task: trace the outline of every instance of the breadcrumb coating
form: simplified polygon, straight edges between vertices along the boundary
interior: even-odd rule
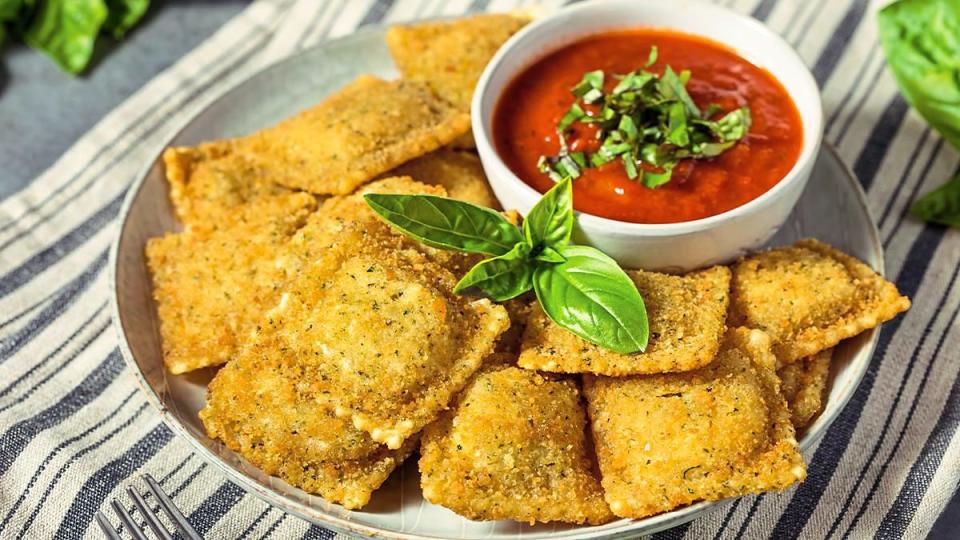
[[[216,375],[209,385],[206,406],[199,413],[209,437],[219,439],[245,459],[268,474],[278,476],[293,485],[350,509],[362,507],[368,502],[372,493],[413,450],[415,438],[398,450],[390,450],[372,440],[367,434],[354,428],[349,420],[338,417],[318,399],[327,388],[312,365],[254,341]]]
[[[473,93],[480,76],[493,56],[505,41],[531,20],[529,16],[518,14],[483,14],[437,22],[426,22],[390,27],[385,38],[393,58],[404,78],[427,83],[436,94],[463,112],[469,112]],[[472,148],[476,146],[470,133],[456,140],[455,146],[462,148]]]
[[[199,228],[148,240],[146,250],[147,262],[153,278],[153,297],[157,304],[164,362],[171,373],[178,374],[227,362],[247,339],[266,310],[274,304],[279,296],[277,288],[282,279],[276,274],[275,259],[284,243],[304,224],[317,203],[310,194],[299,193],[269,198],[237,208],[221,215],[218,221]]]
[[[731,325],[740,325],[765,331],[774,340],[774,350],[779,360],[785,364],[833,347],[843,340],[875,327],[909,308],[910,300],[899,293],[894,285],[880,276],[859,260],[816,240],[806,238],[793,245],[758,253],[738,261],[733,267],[730,315]]]
[[[640,292],[647,310],[650,333],[649,344],[645,352],[631,355],[620,354],[591,343],[553,323],[536,303],[533,309],[524,333],[519,363],[522,367],[554,372],[599,374],[613,376],[685,371],[704,366],[713,360],[724,334],[729,298],[730,269],[717,266],[706,270],[681,276],[642,271],[627,271]]]
[[[447,192],[448,197],[499,210],[500,206],[488,182],[479,158],[474,153],[441,149],[408,162],[386,174],[393,176],[409,176],[421,182],[442,186]]]
[[[311,219],[310,236],[308,241],[314,245],[305,251],[312,254],[334,240],[343,227],[353,225],[375,228],[383,228],[387,227],[366,203],[363,197],[367,193],[402,194],[420,194],[440,196],[449,196],[443,186],[426,184],[405,176],[383,178],[365,185],[352,194],[344,196],[334,196],[327,199]],[[420,251],[433,261],[454,273],[458,278],[466,273],[471,267],[482,259],[481,255],[461,253],[454,251],[436,249],[408,238],[398,233],[395,240],[410,248]]]
[[[831,348],[782,367],[777,371],[781,381],[781,392],[785,399],[791,414],[791,419],[796,431],[805,428],[822,411],[824,404],[826,387],[828,382],[833,348]]]
[[[167,148],[163,154],[166,175],[169,185],[170,198],[178,217],[188,227],[215,225],[225,213],[242,205],[254,202],[266,197],[291,194],[290,190],[270,181],[262,169],[244,156],[235,153],[233,141],[226,140],[206,143],[193,147],[179,147]]]
[[[347,194],[384,172],[445,145],[470,129],[469,114],[457,110],[445,101],[434,95],[425,83],[410,81],[386,81],[366,74],[328,97],[321,103],[273,126],[236,141],[239,150],[256,162],[273,181],[285,186],[304,190],[317,194]]]
[[[614,514],[621,517],[642,518],[702,500],[713,500],[785,488],[805,478],[805,467],[774,370],[775,362],[769,337],[761,331],[739,328],[729,331],[715,360],[707,366],[691,372],[619,378],[584,376],[584,386],[606,499]]]
[[[422,439],[420,466],[423,494],[428,501],[444,506],[472,520],[510,519],[529,523],[558,521],[597,524],[610,521],[613,517],[604,500],[586,429],[586,416],[575,381],[549,379],[535,372],[495,363],[474,379],[461,395],[456,405],[425,430]]]
[[[486,300],[473,300],[454,294],[455,276],[414,248],[409,240],[380,223],[345,223],[332,237],[319,221],[310,221],[288,245],[283,261],[307,261],[291,272],[278,305],[269,312],[260,332],[271,335],[271,347],[315,365],[319,376],[329,388],[325,398],[340,416],[351,418],[354,426],[394,449],[435,419],[493,350],[497,337],[510,325],[505,309]]]

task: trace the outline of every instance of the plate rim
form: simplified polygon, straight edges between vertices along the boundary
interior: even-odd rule
[[[352,521],[331,514],[313,515],[321,510],[291,499],[262,485],[224,462],[174,417],[146,378],[129,345],[120,313],[117,279],[120,246],[130,215],[130,211],[151,171],[161,159],[163,151],[186,131],[195,119],[217,105],[224,97],[258,77],[263,76],[318,49],[384,32],[386,25],[369,25],[342,37],[331,39],[276,60],[238,80],[218,93],[194,114],[184,119],[171,134],[145,154],[154,156],[141,167],[126,194],[116,222],[118,226],[111,243],[108,264],[108,287],[110,292],[111,320],[121,354],[149,403],[160,413],[161,419],[172,432],[188,442],[204,461],[214,466],[229,480],[268,504],[302,518],[309,522],[349,534],[359,534],[367,537],[403,540],[436,540],[441,537],[386,530]],[[713,501],[703,501],[668,512],[624,523],[620,528],[582,532],[576,529],[556,533],[550,537],[590,540],[616,537],[635,532],[640,522],[644,522],[642,534],[650,534],[686,523],[708,511],[717,511],[736,497]],[[833,144],[824,139],[817,160],[825,154],[840,167],[844,181],[853,186],[856,201],[870,222],[869,239],[877,258],[871,266],[883,277],[885,271],[885,255],[876,222],[870,210],[866,195],[855,174],[843,160]],[[830,416],[820,416],[814,430],[808,430],[798,443],[802,452],[807,451],[819,441],[847,405],[861,383],[876,350],[879,332],[878,327],[869,331],[868,341],[864,346],[866,360],[853,375],[851,389],[841,400]]]

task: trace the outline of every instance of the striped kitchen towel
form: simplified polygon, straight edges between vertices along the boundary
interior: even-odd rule
[[[199,531],[209,538],[333,538],[333,533],[272,508],[228,482],[172,434],[146,402],[119,353],[108,310],[107,251],[117,229],[116,216],[129,183],[167,138],[215,97],[266,64],[328,38],[347,34],[360,26],[481,10],[506,10],[526,2],[463,0],[258,0],[189,55],[158,76],[101,121],[31,185],[0,203],[0,538],[100,538],[92,517],[130,481],[146,471],[156,476]],[[691,523],[657,535],[666,538],[922,537],[930,528],[960,482],[960,323],[960,231],[925,225],[907,216],[908,203],[957,171],[958,155],[926,126],[898,94],[877,41],[876,12],[881,3],[860,0],[724,0],[726,5],[764,21],[798,48],[822,87],[827,115],[826,135],[862,181],[881,231],[889,276],[914,302],[912,310],[883,327],[874,360],[849,405],[810,455],[812,459],[808,481],[785,493],[742,498]]]

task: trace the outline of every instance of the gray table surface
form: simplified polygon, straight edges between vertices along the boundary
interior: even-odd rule
[[[154,0],[153,6],[142,24],[121,43],[107,43],[98,53],[98,62],[84,77],[74,78],[64,74],[47,58],[23,46],[9,45],[0,53],[0,164],[0,200],[22,188],[47,168],[102,117],[157,74],[195,47],[247,4],[247,0]],[[953,499],[931,532],[930,539],[960,539],[960,496]]]

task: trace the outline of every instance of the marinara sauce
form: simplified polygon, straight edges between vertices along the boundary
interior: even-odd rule
[[[658,47],[658,60],[648,70],[659,73],[669,64],[678,73],[685,68],[692,72],[686,89],[701,109],[714,102],[726,112],[745,105],[751,109],[752,123],[747,136],[720,156],[709,159],[684,159],[676,166],[671,182],[657,188],[647,188],[637,179],[629,179],[619,159],[598,168],[588,168],[574,182],[574,205],[577,210],[602,217],[637,223],[673,223],[694,220],[722,213],[755,199],[781,180],[796,163],[802,147],[803,129],[799,113],[786,90],[769,72],[754,65],[721,44],[700,37],[666,30],[640,29],[599,33],[564,47],[539,60],[510,83],[496,105],[493,134],[498,152],[516,176],[543,193],[555,183],[536,166],[540,155],[555,156],[560,148],[555,126],[574,101],[571,88],[579,82],[585,72],[600,69],[604,71],[607,92],[617,83],[612,74],[624,74],[644,66],[652,45]],[[571,151],[595,151],[599,145],[592,127],[577,123],[573,136],[567,138]]]

